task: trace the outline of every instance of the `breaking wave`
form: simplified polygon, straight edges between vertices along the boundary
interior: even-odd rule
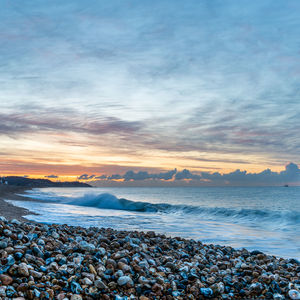
[[[163,203],[154,203],[133,201],[126,199],[117,197],[108,193],[96,194],[87,194],[82,197],[76,198],[65,198],[61,200],[65,204],[89,207],[93,207],[101,209],[123,210],[127,211],[161,213],[177,213],[190,214],[209,217],[222,217],[234,219],[245,219],[271,221],[276,221],[281,220],[293,224],[300,223],[300,212],[284,211],[276,211],[253,209],[243,209],[245,208],[238,209],[219,207],[206,207],[186,205],[175,205]]]
[[[44,192],[36,194],[36,191],[29,191],[26,196],[44,201],[64,204],[105,209],[128,211],[135,212],[163,213],[167,214],[171,213],[176,214],[185,214],[197,216],[206,219],[226,218],[232,221],[252,221],[281,223],[293,225],[300,223],[300,213],[296,211],[276,211],[265,209],[233,208],[217,207],[198,206],[179,204],[181,205],[162,203],[155,203],[134,201],[123,198],[118,198],[114,195],[109,193],[93,194],[86,194],[81,197],[73,197],[59,196],[54,193],[44,193]]]

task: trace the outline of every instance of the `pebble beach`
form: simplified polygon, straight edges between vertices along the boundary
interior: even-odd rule
[[[108,228],[86,228],[63,225],[49,225],[16,220],[9,221],[4,217],[0,217],[0,299],[56,299],[60,300],[103,299],[138,299],[142,300],[155,299],[300,299],[300,262],[295,259],[285,259],[267,255],[259,251],[250,252],[245,249],[237,250],[228,246],[206,245],[198,241],[176,238],[171,238],[151,232],[140,232],[118,231]]]

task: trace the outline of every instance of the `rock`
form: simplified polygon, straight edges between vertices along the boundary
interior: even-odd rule
[[[0,277],[0,279],[3,285],[7,285],[6,286],[11,284],[13,281],[13,280],[10,276],[3,274],[1,274]]]
[[[39,239],[37,242],[37,244],[41,246],[45,246],[45,241],[43,239]]]
[[[97,249],[99,254],[102,256],[104,256],[106,254],[106,250],[102,247],[101,247]]]
[[[149,282],[149,280],[143,276],[140,276],[138,280],[139,283],[144,284],[148,284]]]
[[[88,243],[85,241],[81,241],[79,245],[79,247],[83,250],[90,251],[95,250],[95,246],[92,244]]]
[[[93,283],[90,279],[86,277],[86,278],[83,279],[82,282],[84,285],[92,285]]]
[[[3,216],[0,216],[0,221],[6,223],[7,223],[7,219]]]
[[[55,231],[53,231],[51,235],[54,239],[59,239],[60,235]]]
[[[200,293],[205,297],[211,297],[213,294],[213,290],[210,288],[200,288]]]
[[[72,281],[71,284],[71,290],[73,293],[80,294],[82,292],[82,288],[81,288],[80,284],[74,281]]]
[[[30,270],[29,272],[31,276],[32,275],[34,278],[38,278],[38,279],[42,278],[43,274],[40,272],[38,272],[34,270]]]
[[[117,280],[118,285],[123,286],[127,284],[133,285],[133,283],[132,279],[128,276],[121,276],[120,278],[119,276],[118,282]]]
[[[65,293],[60,293],[59,295],[58,293],[57,300],[61,300],[68,299],[68,297],[67,299]]]
[[[241,266],[242,269],[247,269],[248,267],[249,266],[245,263],[242,263]]]
[[[291,299],[296,300],[300,299],[300,292],[294,289],[290,289],[292,290],[289,290],[288,294]]]
[[[71,300],[82,300],[82,296],[80,295],[74,294],[76,295],[73,295],[71,296]]]
[[[8,297],[12,297],[16,294],[16,290],[11,286],[8,286],[6,290],[6,294]]]
[[[260,293],[263,289],[263,285],[261,283],[257,282],[252,284],[251,284],[249,288],[251,290],[249,291],[254,291],[258,293]]]
[[[172,292],[172,296],[175,297],[175,298],[180,296],[180,292],[176,290],[177,291],[174,291]]]
[[[252,252],[251,250],[250,255],[254,255],[263,254],[261,251],[255,250],[253,251]]]
[[[300,267],[296,260],[279,258],[259,252],[250,252],[245,249],[238,250],[218,245],[205,245],[200,242],[181,238],[170,238],[152,233],[116,231],[110,228],[86,228],[63,225],[43,225],[36,223],[0,222],[0,299],[46,299],[68,300],[73,299],[101,299],[108,300],[113,298],[125,300],[142,299],[188,299],[192,300],[209,298],[218,299],[298,299],[300,284],[299,277]]]
[[[0,249],[4,249],[8,247],[8,243],[5,241],[0,241]]]
[[[28,277],[29,275],[29,271],[27,266],[28,265],[24,263],[20,263],[18,267],[18,273],[23,276]]]
[[[300,265],[300,261],[296,259],[292,258],[288,260],[288,263]]]
[[[219,271],[219,270],[217,266],[215,265],[210,268],[210,272],[214,272],[212,273],[217,272]]]
[[[117,295],[116,294],[114,299],[117,300],[128,300],[128,298],[129,297],[125,296],[124,297]]]
[[[224,282],[219,282],[217,285],[217,289],[220,294],[223,294],[225,289],[225,287],[223,283]]]
[[[12,219],[10,222],[12,224],[19,225],[22,223],[16,219]]]
[[[6,258],[7,261],[6,265],[9,266],[11,266],[15,264],[15,260],[13,256],[11,255],[10,255]]]
[[[91,264],[90,263],[89,268],[90,272],[95,275],[97,275],[97,273],[93,265]]]
[[[98,280],[96,280],[94,284],[95,284],[95,286],[99,289],[107,289],[107,287],[103,282],[103,280],[102,282],[99,278]]]
[[[14,258],[17,260],[21,260],[22,256],[23,258],[23,253],[19,252],[15,252],[14,254]]]
[[[215,283],[216,282],[216,278],[212,276],[209,276],[206,280],[210,285]]]
[[[5,297],[6,295],[6,291],[7,287],[5,286],[0,286],[0,297]]]

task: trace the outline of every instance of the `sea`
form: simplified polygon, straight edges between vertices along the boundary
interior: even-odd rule
[[[30,220],[45,223],[67,224],[73,226],[114,228],[118,230],[139,231],[153,231],[170,236],[177,236],[197,240],[207,244],[229,245],[235,248],[245,248],[249,250],[257,250],[280,257],[300,259],[300,187],[161,187],[157,188],[133,187],[101,187],[95,188],[38,188],[25,192],[25,196],[38,200],[40,202],[7,200],[13,204],[39,214],[26,216]]]

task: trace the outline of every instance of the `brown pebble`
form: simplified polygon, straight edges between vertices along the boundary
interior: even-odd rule
[[[1,274],[0,277],[0,279],[3,285],[10,285],[13,281],[13,280],[10,276],[3,274]]]

